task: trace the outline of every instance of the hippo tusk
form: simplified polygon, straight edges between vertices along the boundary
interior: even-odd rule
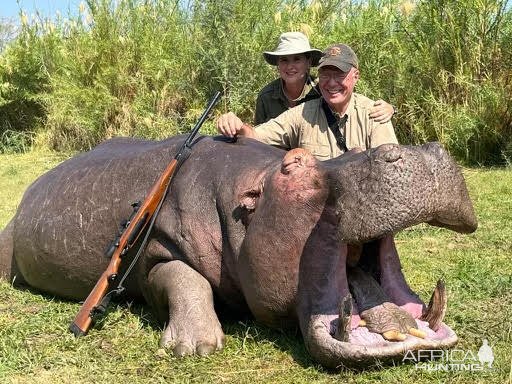
[[[382,335],[385,340],[392,341],[403,341],[406,339],[406,335],[396,330],[391,330],[389,331],[383,332]]]
[[[338,325],[334,337],[336,339],[343,342],[347,342],[349,339],[351,319],[353,306],[352,301],[352,297],[350,293],[341,299],[339,307],[339,314]]]
[[[422,315],[420,319],[428,322],[429,326],[432,330],[437,331],[444,319],[446,313],[447,305],[447,298],[445,285],[442,280],[438,280],[436,287],[433,293],[428,306],[426,310]]]
[[[416,328],[410,328],[408,332],[411,335],[420,338],[425,339],[427,335],[426,332],[420,330]]]

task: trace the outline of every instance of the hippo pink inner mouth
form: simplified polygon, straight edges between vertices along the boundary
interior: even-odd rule
[[[378,347],[400,342],[387,340],[382,336],[384,335],[369,330],[366,326],[360,326],[359,322],[362,318],[357,314],[353,314],[350,330],[348,333],[348,339],[346,339],[349,343],[364,346]],[[428,322],[417,318],[415,320],[417,329],[425,333],[424,339],[427,341],[442,341],[455,335],[454,331],[444,323],[441,323],[436,331],[431,328]],[[325,316],[326,327],[331,329],[330,334],[334,337],[338,328],[338,316]],[[405,339],[415,339],[419,341],[418,337],[413,335],[407,334]]]
[[[455,332],[442,322],[446,312],[446,293],[444,284],[439,280],[428,306],[414,293],[405,280],[393,240],[389,237],[375,242],[372,249],[363,253],[361,247],[348,247],[345,263],[341,263],[341,271],[347,278],[341,284],[341,297],[338,315],[326,316],[323,320],[330,334],[336,339],[358,345],[376,347],[404,341],[432,342],[444,340],[455,337]]]
[[[351,331],[349,338],[349,342],[353,344],[377,346],[395,342],[393,341],[384,340],[383,336],[377,333],[371,332],[365,327],[359,327]],[[416,319],[417,327],[420,330],[426,333],[425,340],[443,340],[453,335],[453,331],[443,323],[437,331],[432,330],[427,322]],[[406,338],[414,338],[417,336],[407,335]]]

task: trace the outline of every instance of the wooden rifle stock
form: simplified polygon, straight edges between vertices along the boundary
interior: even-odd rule
[[[84,302],[69,328],[76,336],[81,336],[86,334],[92,325],[94,314],[103,313],[108,305],[110,293],[118,293],[123,290],[122,283],[138,258],[164,199],[173,176],[177,170],[190,154],[192,144],[195,136],[214,105],[218,102],[221,93],[217,92],[212,99],[196,125],[190,133],[175,157],[168,165],[152,188],[142,204],[138,203],[132,204],[134,211],[129,221],[124,224],[125,229],[120,236],[114,240],[113,249],[107,252],[107,254],[113,253],[109,264]],[[147,226],[148,232],[135,258],[116,289],[107,293],[111,285],[117,278],[122,258],[136,242],[139,236]]]

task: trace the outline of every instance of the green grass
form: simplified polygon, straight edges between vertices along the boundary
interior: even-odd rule
[[[477,354],[483,338],[488,339],[495,355],[494,370],[485,372],[427,372],[415,369],[413,365],[397,365],[361,372],[339,372],[327,371],[313,362],[306,353],[300,335],[292,331],[271,330],[252,321],[240,322],[232,320],[222,321],[227,336],[226,349],[206,358],[193,357],[182,359],[174,358],[158,348],[160,330],[146,307],[128,303],[112,308],[104,320],[84,338],[75,339],[67,328],[79,308],[79,304],[34,292],[13,289],[7,282],[0,282],[0,383],[116,383],[128,381],[135,383],[183,382],[288,383],[431,383],[435,382],[458,383],[512,383],[512,321],[512,265],[510,259],[512,249],[512,170],[469,169],[465,173],[479,219],[479,231],[470,235],[463,235],[423,225],[397,235],[397,243],[406,275],[412,287],[427,301],[437,279],[442,276],[450,293],[446,322],[456,330],[460,340],[457,348]],[[62,155],[46,152],[30,152],[22,155],[0,155],[0,196],[1,202],[0,227],[4,226],[13,214],[25,188],[40,174],[54,166],[63,159]]]

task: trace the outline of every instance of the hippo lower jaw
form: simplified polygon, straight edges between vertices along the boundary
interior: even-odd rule
[[[399,333],[403,337],[402,341],[387,340],[381,333],[371,331],[361,321],[361,313],[349,315],[348,320],[344,313],[343,304],[340,305],[340,315],[312,315],[309,322],[306,339],[306,345],[312,356],[324,366],[332,368],[348,367],[353,368],[375,365],[387,361],[402,361],[408,353],[420,350],[444,350],[452,347],[457,343],[458,339],[455,332],[442,321],[445,314],[446,304],[446,297],[442,283],[438,282],[427,310],[419,312],[420,305],[408,303],[404,305],[394,302],[402,311],[407,311],[414,319],[418,331],[410,331],[415,334]],[[356,306],[360,305],[355,301]]]
[[[336,339],[329,333],[321,316],[309,322],[307,347],[311,355],[324,366],[331,368],[346,367],[350,368],[375,365],[388,361],[402,361],[409,351],[428,350],[441,350],[453,347],[457,342],[457,337],[454,331],[443,322],[438,330],[424,339],[409,335],[404,341],[398,342],[387,341],[379,335],[367,331],[353,332],[348,342],[343,342]],[[357,333],[357,340],[353,340],[353,335]]]
[[[392,237],[387,237],[365,246],[361,257],[355,257],[350,254],[357,254],[362,250],[351,251],[348,246],[345,260],[341,259],[343,266],[337,272],[345,278],[336,286],[341,287],[341,294],[330,289],[327,301],[331,304],[326,308],[317,308],[310,312],[305,335],[306,345],[312,356],[323,365],[331,368],[368,366],[391,360],[402,361],[408,353],[420,350],[438,350],[453,347],[457,342],[457,337],[454,331],[443,322],[447,306],[447,297],[444,284],[439,280],[427,307],[416,293],[411,290],[402,273],[399,259]],[[333,309],[335,301],[339,303],[337,314]]]

